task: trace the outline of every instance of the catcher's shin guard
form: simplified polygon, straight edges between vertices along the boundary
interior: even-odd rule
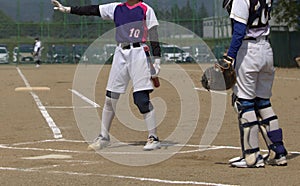
[[[259,121],[259,128],[263,138],[269,151],[268,156],[264,158],[270,158],[271,150],[271,148],[270,148],[273,143],[269,137],[268,135],[269,131],[268,133],[270,126],[269,128],[270,122],[271,121],[278,118],[277,117],[277,116],[272,116],[272,117],[262,120]]]
[[[248,166],[252,166],[252,165],[256,164],[257,159],[260,150],[259,147],[255,147],[253,148],[250,143],[250,136],[251,130],[258,130],[254,128],[258,126],[258,122],[257,121],[251,122],[243,122],[244,119],[241,118],[240,121],[240,127],[241,141],[241,145],[244,157]]]
[[[254,109],[254,100],[249,100],[239,99],[239,97],[236,101],[237,108],[239,113],[239,124],[241,141],[241,145],[243,156],[248,166],[250,167],[256,164],[260,151],[258,145],[258,139],[254,136],[258,131],[258,126],[259,122],[256,119],[256,117]],[[252,146],[253,143],[257,145]],[[250,113],[253,112],[252,114]]]
[[[259,127],[262,135],[265,142],[268,147],[269,151],[268,159],[279,159],[281,155],[282,156],[286,156],[287,152],[285,148],[282,139],[283,141],[282,134],[282,129],[278,127],[278,118],[273,111],[271,107],[271,104],[269,99],[256,98],[255,104],[257,113],[258,115],[261,119],[259,122]],[[271,126],[272,121],[274,126],[274,122],[277,127]],[[272,132],[271,128],[273,128]]]

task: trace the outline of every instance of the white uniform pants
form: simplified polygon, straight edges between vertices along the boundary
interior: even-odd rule
[[[271,97],[272,93],[272,87],[274,78],[274,74],[275,70],[273,64],[273,52],[269,42],[263,37],[253,40],[244,40],[241,47],[238,52],[235,64],[235,68],[237,75],[237,82],[233,89],[238,98],[249,99],[253,99],[256,97],[258,97],[267,99]]]
[[[125,93],[128,85],[129,81],[132,80],[133,86],[133,91],[135,92],[145,90],[152,90],[153,86],[150,77],[151,79],[150,69],[145,52],[143,46],[134,48],[132,45],[130,49],[123,49],[119,46],[117,46],[114,56],[112,65],[107,86],[107,90],[112,92],[119,93]]]

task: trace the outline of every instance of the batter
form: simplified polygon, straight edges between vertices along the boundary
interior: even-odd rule
[[[106,90],[106,96],[105,103],[102,114],[101,132],[94,142],[88,146],[88,150],[98,150],[110,145],[110,139],[109,132],[112,121],[115,115],[115,109],[119,96],[126,91],[129,81],[132,80],[133,84],[133,94],[134,102],[143,116],[148,129],[148,137],[147,142],[143,148],[145,150],[150,150],[159,149],[161,145],[156,133],[156,124],[155,111],[150,101],[150,93],[154,89],[150,78],[156,78],[160,71],[160,60],[161,52],[158,40],[157,26],[159,25],[155,13],[152,8],[141,0],[128,0],[123,3],[112,3],[100,5],[96,5],[69,7],[63,6],[57,0],[52,0],[55,9],[65,13],[69,13],[78,15],[95,16],[99,16],[103,19],[108,20],[113,20],[116,27],[116,36],[117,47],[114,54],[113,61]],[[146,42],[148,37],[152,48],[152,53],[155,58],[154,66],[155,72],[151,74],[149,63],[147,59]]]

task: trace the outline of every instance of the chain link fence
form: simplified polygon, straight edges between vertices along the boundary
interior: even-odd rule
[[[113,22],[105,21],[98,17],[77,16],[58,12],[53,12],[53,8],[50,4],[50,1],[39,0],[35,0],[34,4],[36,11],[32,11],[32,16],[36,19],[33,21],[23,21],[24,9],[25,0],[12,0],[13,10],[16,16],[12,18],[0,11],[0,44],[6,46],[10,52],[10,62],[20,62],[17,48],[28,47],[33,46],[35,36],[39,37],[43,44],[42,61],[45,63],[77,63],[79,58],[75,56],[81,56],[87,46],[88,46],[101,35],[114,28]],[[225,50],[229,47],[231,34],[231,27],[227,14],[222,8],[222,0],[204,1],[192,0],[188,0],[180,4],[174,0],[166,0],[162,1],[156,0],[145,0],[145,2],[151,5],[155,11],[159,20],[170,22],[180,25],[190,30],[203,39],[209,47],[217,59],[221,58]],[[272,31],[271,38],[274,49],[275,58],[275,65],[289,67],[296,66],[291,59],[300,52],[299,47],[295,41],[299,41],[299,32],[292,33],[279,31]],[[76,5],[99,4],[113,1],[95,0],[61,0],[62,4],[76,6]],[[282,37],[286,38],[284,42],[287,47],[282,45]],[[49,17],[49,8],[52,14]],[[196,55],[194,50],[191,55]],[[56,53],[59,58],[54,57]],[[29,62],[33,61],[29,58]]]

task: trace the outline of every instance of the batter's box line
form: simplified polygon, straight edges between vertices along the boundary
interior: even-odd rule
[[[97,107],[93,106],[43,106],[47,109],[94,109]]]
[[[156,178],[138,177],[122,175],[110,174],[89,173],[82,172],[64,171],[54,171],[38,170],[31,168],[25,168],[5,167],[0,167],[0,170],[5,171],[10,171],[25,172],[30,173],[34,172],[52,174],[75,176],[87,176],[104,177],[120,179],[133,180],[143,182],[148,182],[161,183],[173,185],[175,184],[180,185],[184,184],[193,185],[200,185],[219,186],[235,186],[235,185],[216,183],[208,182],[194,181],[190,181],[170,180],[160,179]]]
[[[49,139],[37,141],[29,142],[25,142],[15,143],[8,145],[10,144],[3,144],[1,145],[17,146],[23,145],[38,144],[42,143],[55,142],[64,142],[79,143],[86,143],[86,141],[78,140],[68,140],[63,138],[61,139]]]
[[[44,140],[32,142],[25,142],[10,144],[0,144],[0,148],[6,149],[21,150],[26,150],[47,151],[57,152],[72,153],[93,153],[93,151],[76,151],[70,150],[52,149],[48,148],[44,149],[43,148],[25,147],[15,147],[17,146],[24,145],[28,145],[52,142],[57,142],[78,143],[87,143],[86,141],[80,140],[57,139],[47,139],[49,140]],[[240,147],[230,146],[225,146],[205,145],[181,144],[177,144],[163,143],[162,141],[162,147],[169,147],[173,146],[186,147],[198,148],[194,150],[179,151],[177,152],[170,152],[173,154],[178,154],[191,153],[205,151],[213,150],[228,149],[238,150],[242,149]],[[110,154],[108,153],[117,154],[121,154],[136,153],[138,152],[106,152],[104,151],[100,153]],[[300,155],[300,152],[296,151],[289,151],[290,156],[291,155],[296,156]],[[123,145],[121,146],[133,144],[131,143],[126,143],[120,142],[122,143],[117,142],[119,143],[112,143],[115,145]],[[263,150],[260,151],[264,152],[268,152],[268,150],[261,149]]]

